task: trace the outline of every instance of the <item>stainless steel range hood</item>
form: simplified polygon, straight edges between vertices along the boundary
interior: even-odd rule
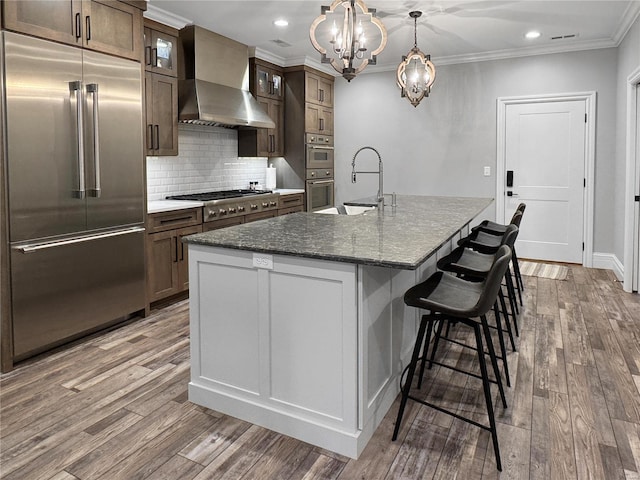
[[[274,123],[248,90],[249,81],[248,46],[194,25],[183,28],[180,32],[180,39],[183,46],[184,74],[179,81],[179,122],[228,127],[275,128]]]

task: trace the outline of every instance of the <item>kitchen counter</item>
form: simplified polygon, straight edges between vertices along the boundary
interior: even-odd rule
[[[436,268],[436,259],[451,251],[458,238],[468,232],[469,223],[493,201],[483,198],[397,196],[398,207],[351,216],[316,213],[297,213],[187,237],[189,265],[191,358],[189,401],[350,457],[358,457],[398,395],[401,370],[409,362],[420,318],[419,310],[404,306],[403,297],[405,290],[428,277]]]
[[[463,227],[490,205],[493,200],[487,198],[406,196],[397,195],[397,208],[386,206],[382,211],[374,210],[358,215],[335,215],[312,213],[299,213],[186,237],[184,241],[188,243],[274,254],[289,255],[343,262],[414,270]]]
[[[202,207],[204,204],[204,202],[197,201],[175,200],[161,200],[157,201],[149,201],[147,205],[147,213],[158,213],[171,211],[185,209]]]

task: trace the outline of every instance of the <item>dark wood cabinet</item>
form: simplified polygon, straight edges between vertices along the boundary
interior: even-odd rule
[[[31,0],[27,1],[4,1],[2,5],[3,11],[3,26],[7,29],[51,40],[140,61],[142,54],[142,46],[143,18],[141,9],[131,4],[114,0]]]
[[[284,153],[284,118],[285,114],[284,95],[284,76],[282,68],[268,62],[255,58],[250,58],[250,89],[252,94],[274,122],[276,128],[268,129],[244,129],[238,131],[238,155],[242,157],[281,157]]]
[[[241,157],[267,157],[282,156],[284,152],[284,106],[283,102],[257,96],[256,100],[263,107],[275,124],[275,128],[263,129],[240,130],[238,133],[238,155]]]
[[[333,133],[333,108],[310,103],[306,103],[305,108],[305,117],[306,133],[314,133],[332,135]]]
[[[283,195],[281,194],[278,200],[278,216],[304,211],[304,193],[298,193],[294,194],[287,194]]]
[[[174,77],[146,72],[145,77],[146,112],[146,155],[163,156],[178,155],[178,80]]]
[[[177,72],[178,66],[177,62],[178,34],[176,30],[172,28],[150,20],[145,19],[144,24],[144,58],[145,70],[150,72],[177,77]]]
[[[178,38],[177,30],[150,20],[145,19],[144,27],[145,55],[144,53],[145,77],[146,129],[145,133],[146,143],[146,154],[150,156],[178,156],[178,81],[177,76],[178,54],[177,46]]]
[[[305,102],[321,105],[327,107],[333,108],[333,96],[334,82],[333,78],[329,79],[323,76],[307,71],[305,74]]]
[[[193,234],[202,232],[202,208],[150,214],[148,221],[148,228],[150,232],[147,236],[147,277],[148,298],[150,303],[184,292],[188,289],[188,247],[182,243],[182,237]],[[180,226],[190,223],[194,224],[189,226]]]
[[[250,89],[254,96],[269,98],[277,100],[284,100],[284,75],[281,68],[269,63],[256,58],[250,58]]]

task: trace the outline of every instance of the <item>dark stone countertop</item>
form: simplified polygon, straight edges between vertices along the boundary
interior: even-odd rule
[[[383,211],[373,210],[360,215],[338,215],[301,212],[188,236],[182,240],[189,244],[220,247],[272,254],[289,255],[334,261],[414,270],[494,201],[490,198],[412,196],[397,195],[397,208],[386,206]]]

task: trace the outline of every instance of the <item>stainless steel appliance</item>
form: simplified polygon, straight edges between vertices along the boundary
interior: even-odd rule
[[[328,168],[333,169],[334,165],[334,150],[333,137],[331,136],[313,134],[307,133],[305,137],[306,159],[306,169],[316,169],[320,168],[324,169]]]
[[[4,106],[5,149],[8,175],[10,267],[14,360],[22,359],[84,334],[123,320],[133,313],[145,309],[143,139],[141,67],[139,63],[9,32],[3,32],[4,70],[3,102]]]
[[[166,197],[169,199],[176,200],[186,200],[201,201],[205,202],[203,210],[203,220],[205,223],[228,218],[235,218],[244,217],[237,223],[243,223],[245,219],[250,222],[253,214],[262,214],[268,212],[273,212],[274,217],[278,207],[278,200],[279,194],[270,191],[248,190],[241,190],[230,190],[179,195]],[[266,217],[266,215],[256,215],[256,220],[260,216]]]
[[[324,179],[322,180],[307,180],[306,185],[306,211],[313,211],[331,207],[334,206],[334,179]]]

